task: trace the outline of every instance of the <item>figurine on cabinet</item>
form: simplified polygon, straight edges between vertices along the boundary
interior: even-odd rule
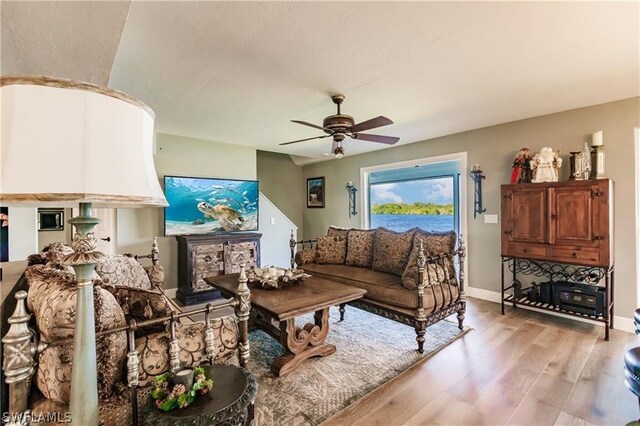
[[[531,152],[528,148],[522,148],[518,153],[514,159],[512,165],[513,170],[511,177],[511,183],[514,184],[523,183],[527,183],[531,182],[532,177],[531,162],[533,156]]]
[[[534,176],[532,182],[536,183],[545,182],[558,182],[559,170],[562,164],[562,160],[559,155],[559,151],[555,153],[551,147],[543,147],[539,154],[535,154],[531,162]]]

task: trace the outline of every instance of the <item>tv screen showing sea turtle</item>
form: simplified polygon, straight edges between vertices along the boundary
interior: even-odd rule
[[[253,231],[258,229],[258,206],[259,194],[257,181],[231,180],[208,178],[196,178],[165,176],[165,194],[170,206],[165,209],[165,236],[242,231]]]

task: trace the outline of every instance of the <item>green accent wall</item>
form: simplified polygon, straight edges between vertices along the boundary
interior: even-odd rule
[[[303,232],[303,213],[306,206],[306,180],[303,175],[303,168],[294,164],[289,155],[264,151],[257,151],[257,178],[260,183],[260,191],[298,227],[298,236],[302,238]]]

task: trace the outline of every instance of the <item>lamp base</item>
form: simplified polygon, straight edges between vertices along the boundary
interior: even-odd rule
[[[96,263],[105,256],[100,252],[96,251],[97,239],[92,231],[95,226],[100,223],[99,219],[92,217],[92,203],[80,203],[80,216],[73,218],[68,222],[76,228],[72,243],[74,252],[64,257],[62,263],[73,267],[76,274],[77,287],[74,344],[70,402],[71,418],[72,424],[83,425],[98,425],[98,404],[95,325],[94,311],[93,276]]]

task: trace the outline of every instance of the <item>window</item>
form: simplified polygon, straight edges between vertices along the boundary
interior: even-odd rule
[[[399,232],[418,227],[424,230],[441,232],[453,230],[459,234],[460,224],[459,193],[460,161],[448,161],[444,162],[413,165],[409,167],[395,168],[369,172],[366,177],[368,184],[368,201],[367,206],[368,224],[370,228],[384,227]]]

